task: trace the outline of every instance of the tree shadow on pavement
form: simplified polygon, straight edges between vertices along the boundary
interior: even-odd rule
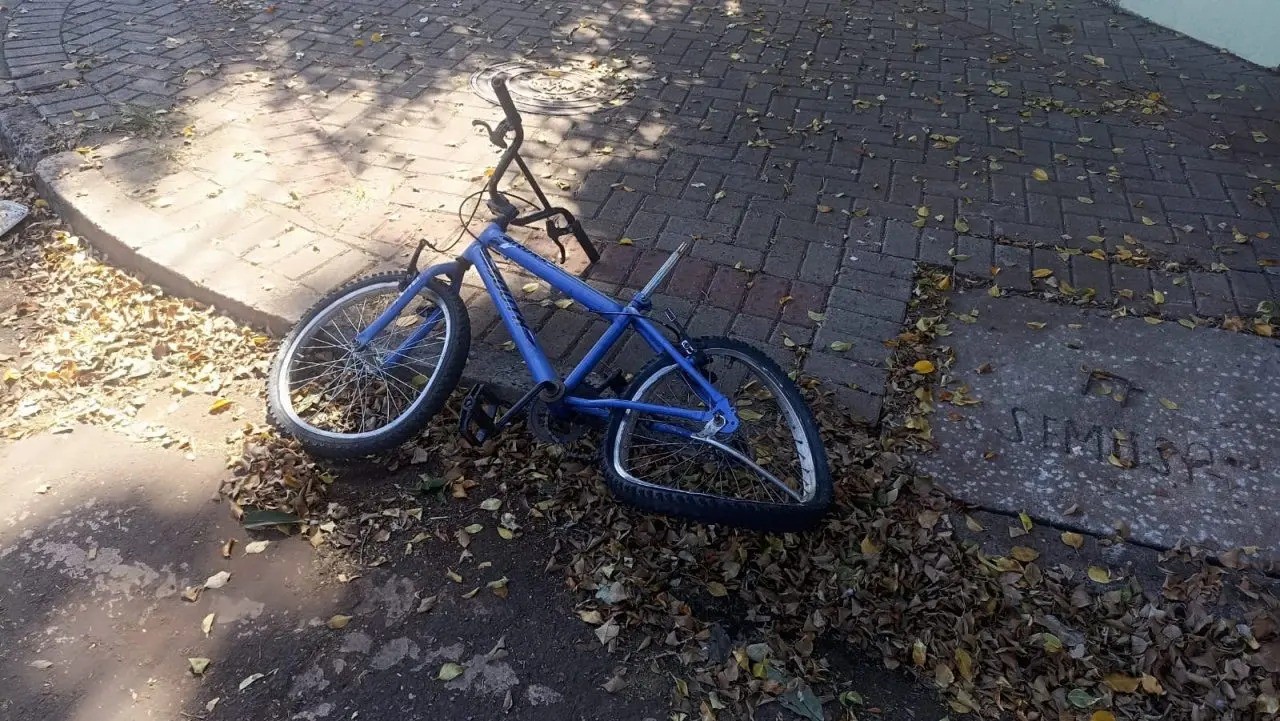
[[[616,671],[587,626],[572,616],[564,587],[543,571],[550,540],[536,537],[521,545],[478,537],[468,552],[491,561],[484,580],[450,581],[444,570],[459,563],[454,540],[431,535],[398,550],[386,565],[357,567],[342,551],[317,554],[306,544],[272,531],[247,533],[214,501],[220,463],[186,461],[178,453],[132,445],[94,428],[78,427],[71,436],[36,436],[11,446],[0,461],[8,472],[25,471],[13,488],[0,538],[0,572],[12,580],[3,594],[0,630],[8,641],[0,651],[0,711],[5,717],[75,719],[194,718],[401,718],[405,713],[490,718],[507,709],[527,719],[657,717],[665,707],[665,688],[641,683],[639,669],[627,694],[612,697],[599,687]],[[484,583],[505,577],[512,593],[501,599]],[[440,668],[452,662],[462,667],[457,679],[439,679]],[[223,585],[195,591],[222,571],[231,573]],[[61,453],[63,460],[32,468],[33,459]],[[191,658],[209,660],[199,677],[190,668]],[[245,552],[254,540],[271,541],[260,553]],[[464,598],[466,583],[480,587],[484,593]],[[233,540],[229,559],[222,551]]]

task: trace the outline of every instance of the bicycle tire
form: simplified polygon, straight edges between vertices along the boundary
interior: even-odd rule
[[[794,414],[812,458],[815,489],[812,498],[799,503],[777,503],[735,498],[644,483],[628,478],[618,463],[619,445],[628,411],[614,412],[605,436],[602,463],[606,484],[616,498],[637,508],[662,514],[768,532],[787,532],[808,530],[814,527],[830,508],[834,494],[828,461],[817,424],[794,383],[772,359],[749,344],[723,337],[706,337],[692,341],[699,351],[710,353],[721,350],[736,354],[779,391],[779,400],[784,401]],[[624,398],[635,399],[656,374],[669,371],[676,364],[670,357],[660,356],[651,361],[637,374],[623,394]]]
[[[344,438],[337,434],[319,432],[294,418],[297,414],[290,411],[293,402],[284,398],[290,386],[286,377],[290,370],[284,366],[290,350],[313,321],[356,295],[358,291],[376,286],[398,286],[409,278],[404,272],[385,272],[350,281],[329,293],[310,308],[285,338],[273,362],[268,381],[268,419],[275,426],[297,439],[304,449],[316,456],[333,459],[351,459],[383,452],[399,446],[418,433],[445,404],[458,383],[469,352],[471,337],[469,318],[465,305],[456,290],[435,278],[425,288],[447,319],[445,346],[429,380],[409,409],[391,423],[375,431]]]

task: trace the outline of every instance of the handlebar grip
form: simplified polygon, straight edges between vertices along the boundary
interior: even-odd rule
[[[513,129],[519,129],[521,126],[521,119],[508,90],[506,86],[506,77],[500,74],[493,77],[491,81],[491,86],[503,109],[507,120]]]

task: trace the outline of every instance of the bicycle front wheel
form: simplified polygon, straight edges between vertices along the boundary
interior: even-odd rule
[[[469,350],[470,328],[465,306],[454,289],[434,280],[364,348],[354,339],[400,297],[404,273],[385,273],[350,282],[329,294],[308,311],[283,342],[269,377],[268,404],[272,422],[295,437],[312,454],[332,458],[352,458],[389,450],[409,440],[442,407],[457,384]]]
[[[727,338],[706,338],[694,341],[701,358],[700,373],[736,407],[740,426],[733,432],[700,437],[700,424],[634,410],[615,413],[605,439],[604,470],[610,490],[621,500],[647,510],[704,521],[774,532],[805,530],[815,525],[832,503],[833,491],[828,463],[815,420],[794,384],[771,358],[747,344]],[[658,357],[638,373],[623,396],[632,401],[682,408],[705,408],[684,371],[669,357]]]

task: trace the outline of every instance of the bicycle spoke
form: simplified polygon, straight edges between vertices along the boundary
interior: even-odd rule
[[[788,426],[780,399],[754,367],[731,356],[708,357],[705,372],[714,385],[737,410],[739,423],[736,432],[701,438],[702,425],[632,411],[628,412],[628,430],[625,448],[621,449],[628,473],[644,482],[694,492],[780,504],[803,503],[805,491],[796,480],[803,475],[794,430]],[[633,400],[665,406],[687,408],[705,408],[695,383],[674,365]],[[689,436],[662,430],[658,426],[688,428]]]

